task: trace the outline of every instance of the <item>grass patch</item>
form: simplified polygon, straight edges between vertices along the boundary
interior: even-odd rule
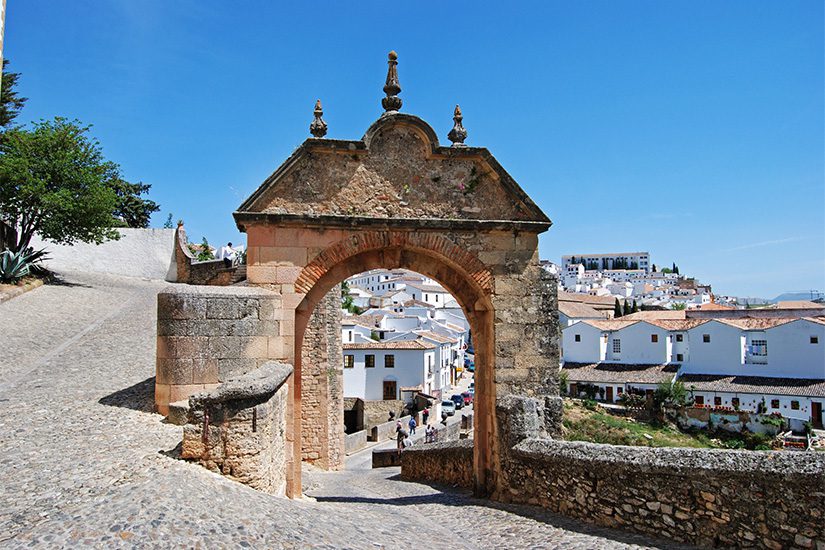
[[[563,421],[565,439],[571,441],[583,441],[616,445],[667,447],[717,448],[722,447],[704,433],[688,434],[667,426],[657,426],[611,415],[599,410],[591,410],[572,400],[565,399],[565,413]]]

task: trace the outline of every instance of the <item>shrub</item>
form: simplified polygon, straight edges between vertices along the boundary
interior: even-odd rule
[[[46,258],[46,254],[45,250],[35,251],[31,248],[27,248],[26,250],[17,252],[6,250],[0,253],[0,282],[7,283],[15,283],[39,267],[38,262]]]
[[[598,406],[597,402],[595,400],[591,399],[586,399],[582,402],[584,407],[588,409],[593,411],[597,410]]]
[[[562,369],[559,374],[559,387],[560,395],[567,395],[568,391],[568,387],[569,377],[568,373]]]

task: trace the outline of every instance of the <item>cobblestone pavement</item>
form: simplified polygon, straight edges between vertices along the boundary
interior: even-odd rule
[[[462,492],[397,481],[398,469],[333,473],[306,471],[307,498],[294,501],[262,494],[175,458],[174,450],[181,438],[181,427],[162,423],[158,415],[151,413],[154,369],[156,293],[167,283],[87,274],[67,274],[65,286],[46,286],[0,304],[0,521],[0,547],[140,547],[183,546],[195,548],[245,547],[268,548],[405,548],[448,545],[453,548],[616,548],[641,543],[643,539],[583,526],[528,508],[495,506]]]

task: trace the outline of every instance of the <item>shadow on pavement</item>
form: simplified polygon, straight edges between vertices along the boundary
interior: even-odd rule
[[[481,506],[507,512],[564,530],[602,537],[621,543],[651,548],[674,549],[688,549],[693,547],[678,544],[674,542],[655,539],[642,535],[588,524],[581,521],[555,514],[537,506],[506,504],[475,497],[466,489],[422,482],[412,482],[430,486],[440,492],[435,494],[383,498],[348,496],[312,496],[318,502],[364,504],[373,504],[393,506],[403,506],[431,504],[459,507]],[[403,481],[399,474],[387,478],[388,480]]]
[[[151,377],[143,381],[103,397],[98,402],[103,405],[126,408],[149,413],[154,412],[154,395],[155,377]]]

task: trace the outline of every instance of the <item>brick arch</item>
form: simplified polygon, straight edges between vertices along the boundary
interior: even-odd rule
[[[476,285],[486,296],[493,293],[493,275],[477,257],[467,250],[458,246],[444,236],[437,233],[430,233],[382,230],[355,233],[331,245],[318,254],[301,272],[295,283],[295,292],[307,294],[327,272],[348,259],[368,251],[377,250],[391,251],[396,250],[414,250],[436,258],[453,268],[466,274],[466,279]]]
[[[409,269],[437,280],[454,296],[464,311],[472,331],[476,354],[476,389],[474,431],[474,457],[473,461],[474,483],[477,494],[490,494],[494,486],[496,436],[495,407],[495,313],[492,302],[492,276],[478,259],[440,235],[434,235],[388,231],[371,231],[357,234],[333,244],[320,253],[301,273],[296,283],[296,292],[305,295],[295,309],[294,376],[294,400],[292,432],[293,456],[301,457],[302,434],[301,393],[303,342],[311,314],[315,308],[333,287],[352,275],[371,269]],[[288,482],[295,487],[300,487],[300,460],[294,460]]]

